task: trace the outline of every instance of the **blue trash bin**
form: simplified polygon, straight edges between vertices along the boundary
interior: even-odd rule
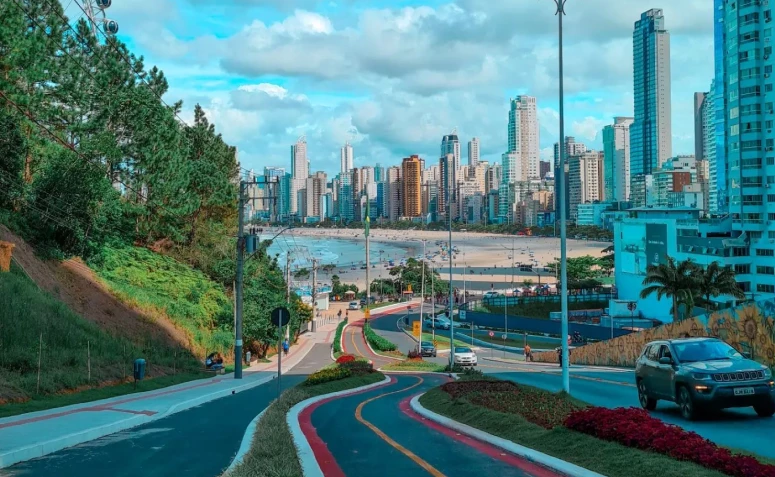
[[[146,359],[136,359],[134,362],[134,377],[135,381],[142,380],[144,379],[146,368]]]

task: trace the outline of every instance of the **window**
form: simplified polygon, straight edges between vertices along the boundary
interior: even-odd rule
[[[771,275],[775,274],[775,267],[771,266],[757,266],[756,269],[756,273],[758,274],[762,274]]]
[[[748,264],[735,264],[734,267],[735,274],[738,275],[750,274],[750,265]]]
[[[775,256],[775,251],[774,251],[770,249],[756,249],[756,256],[761,256],[770,257]]]
[[[775,285],[761,284],[757,284],[757,292],[766,293],[775,293]]]
[[[647,358],[650,360],[655,361],[658,359],[659,345],[651,345],[649,349],[648,348],[648,353]]]

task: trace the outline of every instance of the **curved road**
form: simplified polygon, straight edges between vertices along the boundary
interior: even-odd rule
[[[484,444],[469,439],[422,419],[409,408],[409,400],[414,396],[442,384],[448,378],[438,375],[398,375],[387,385],[359,394],[347,396],[324,403],[311,412],[310,424],[324,445],[313,447],[327,477],[357,476],[384,477],[404,476],[409,477],[430,475],[436,477],[472,475],[494,475],[551,477],[554,473]],[[330,457],[321,459],[321,455]]]
[[[174,475],[202,477],[212,477],[220,474],[230,464],[240,445],[247,426],[277,395],[276,380],[266,384],[189,409],[159,420],[10,467],[0,471],[1,476],[23,476],[136,477],[165,477]],[[280,382],[285,390],[303,381],[307,375],[330,362],[330,344],[316,344],[302,362],[284,375]]]
[[[772,444],[772,437],[775,433],[775,418],[759,418],[751,408],[725,410],[700,421],[690,422],[681,418],[678,407],[672,403],[661,401],[652,415],[665,421],[695,432],[719,445],[750,452],[775,460],[775,448]],[[612,408],[621,407],[639,407],[633,370],[599,369],[587,367],[571,367],[571,393],[574,397],[597,406]],[[479,354],[479,370],[500,378],[556,392],[562,390],[562,379],[559,366],[534,363],[503,362],[499,360],[505,357],[514,361],[523,361],[525,356],[494,350],[481,350]],[[371,325],[381,335],[395,343],[403,352],[416,344],[411,338],[397,328],[397,321],[404,313],[391,314],[372,319]],[[446,364],[447,357],[425,359]],[[418,315],[410,315],[410,320],[415,319]]]

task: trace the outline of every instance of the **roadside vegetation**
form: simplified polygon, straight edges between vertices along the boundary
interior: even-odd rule
[[[560,301],[554,302],[530,302],[526,301],[515,304],[509,304],[506,310],[507,316],[517,316],[530,318],[549,319],[550,313],[561,311],[561,305]],[[568,303],[568,308],[570,311],[579,310],[603,309],[609,306],[608,302],[602,301],[589,301],[581,302],[573,301]],[[481,305],[490,313],[504,315],[504,306]]]
[[[28,397],[29,385],[10,377],[35,381],[36,393],[79,392],[85,384],[82,376],[87,343],[91,345],[92,375],[88,382],[103,386],[123,376],[127,359],[142,356],[148,360],[152,377],[185,367],[193,354],[202,359],[205,352],[221,351],[228,361],[232,355],[233,318],[231,292],[235,274],[238,180],[241,176],[235,148],[225,142],[200,105],[161,100],[171,89],[163,71],[148,65],[115,35],[103,41],[94,36],[85,19],[68,19],[60,2],[0,2],[5,56],[0,54],[0,88],[5,100],[0,102],[0,222],[33,247],[39,257],[93,267],[110,292],[132,308],[134,321],[116,319],[100,309],[105,293],[101,286],[80,295],[84,306],[96,311],[82,316],[108,330],[109,336],[80,324],[77,332],[55,326],[56,317],[64,317],[68,312],[41,298],[29,306],[46,306],[51,312],[30,313],[18,299],[0,314],[0,339],[11,344],[0,351],[0,401]],[[266,253],[272,241],[264,239],[244,265],[244,348],[260,359],[269,353],[279,337],[269,315],[276,306],[286,304],[284,275],[275,258]],[[311,309],[292,294],[289,327],[292,341],[311,316]],[[166,333],[188,337],[185,352],[174,342],[155,341],[156,331],[172,322],[177,330],[163,329]],[[41,333],[43,337],[43,364],[51,368],[38,391],[36,374]],[[107,363],[96,368],[97,361],[112,354],[114,365],[109,372]],[[59,282],[51,287],[67,291],[70,282]],[[139,321],[155,325],[127,329]],[[186,124],[179,120],[181,115],[194,118]]]
[[[337,326],[334,338],[333,345],[333,350],[334,358],[338,358],[343,351],[341,345],[341,341],[344,327],[347,325],[348,319],[344,318]]]
[[[700,452],[690,433],[664,424],[637,409],[604,409],[592,407],[563,393],[556,393],[472,373],[464,373],[460,380],[431,390],[420,398],[421,404],[429,410],[497,436],[610,477],[629,477],[633,475],[658,475],[666,477],[705,477],[771,475],[775,468],[756,468],[747,457],[732,458],[726,449],[720,449],[709,443],[715,449],[704,449]],[[638,420],[632,420],[632,413],[637,414]]]
[[[202,365],[184,348],[173,348],[165,343],[151,341],[138,345],[125,338],[107,333],[98,326],[75,314],[63,304],[41,290],[23,274],[19,268],[12,264],[11,273],[0,273],[0,370],[0,417],[13,415],[134,392],[134,386],[126,383],[132,379],[134,359],[140,357],[147,359],[146,379],[138,384],[137,391],[145,391],[203,377],[209,374],[200,372]],[[67,394],[56,394],[67,389]]]
[[[372,384],[384,380],[384,375],[360,364],[352,364],[362,362],[349,355],[343,355],[339,359],[349,356],[354,359],[345,359],[335,367],[322,370],[309,376],[305,382],[284,392],[280,397],[269,406],[257,426],[253,439],[251,448],[241,463],[227,476],[234,477],[276,476],[281,477],[301,476],[303,474],[292,435],[288,427],[286,417],[289,410],[297,404],[312,397]]]
[[[400,357],[404,357],[404,355],[398,350],[396,345],[385,338],[379,335],[372,329],[368,322],[363,324],[363,329],[364,337],[375,351],[389,356]]]

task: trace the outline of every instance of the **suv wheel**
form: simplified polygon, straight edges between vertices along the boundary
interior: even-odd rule
[[[764,401],[766,402],[761,402],[754,405],[754,409],[758,416],[763,417],[772,417],[775,413],[775,403],[771,401]]]
[[[645,384],[642,380],[637,383],[639,401],[641,406],[648,411],[652,411],[656,409],[657,401],[656,399],[649,397],[646,388]]]
[[[679,406],[682,417],[687,420],[694,420],[697,416],[697,410],[693,399],[689,390],[686,386],[680,386],[678,389],[678,396],[677,403]]]

